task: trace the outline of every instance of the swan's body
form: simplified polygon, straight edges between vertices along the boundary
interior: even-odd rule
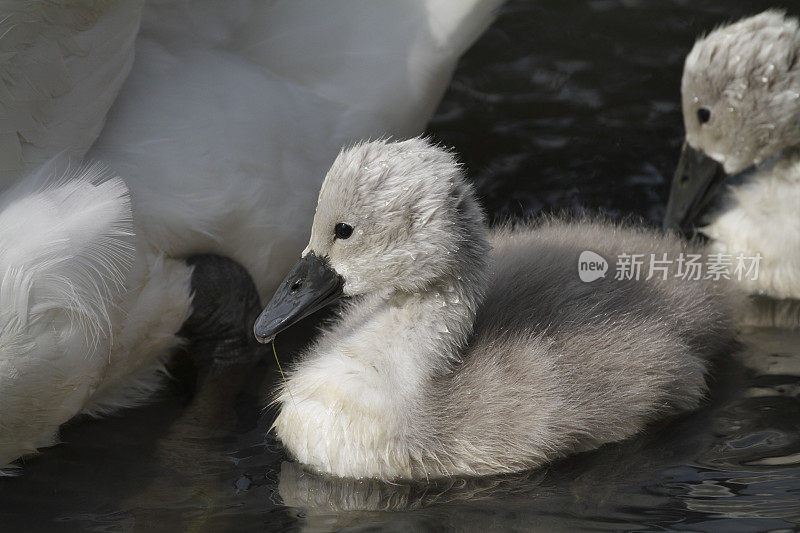
[[[324,293],[340,291],[354,298],[296,366],[278,396],[281,411],[274,424],[279,438],[296,459],[320,471],[348,477],[411,478],[489,474],[531,468],[562,456],[634,435],[655,419],[696,406],[704,393],[707,357],[731,345],[734,300],[723,284],[702,280],[663,279],[616,281],[612,273],[589,284],[580,280],[577,269],[580,253],[590,249],[612,262],[622,253],[678,255],[689,250],[678,239],[603,223],[551,221],[487,232],[471,187],[463,179],[452,155],[416,138],[402,143],[367,143],[341,153],[322,185],[310,241],[304,256],[256,323],[256,334],[264,342],[303,313],[291,307],[316,306]],[[351,236],[344,239],[334,227],[343,222],[353,227]],[[324,282],[319,263],[335,281]]]
[[[4,207],[0,215],[2,253],[0,257],[2,313],[0,335],[0,466],[55,441],[57,427],[79,413],[98,414],[139,401],[160,384],[158,373],[171,349],[179,343],[175,334],[190,312],[189,279],[192,271],[181,261],[166,259],[135,242],[128,192],[123,182],[97,167],[77,170],[63,184],[37,187],[36,180],[19,186],[29,192]]]
[[[5,191],[1,218],[4,249],[0,262],[4,301],[13,301],[0,327],[0,466],[53,441],[59,425],[78,413],[97,414],[142,401],[158,385],[158,371],[180,339],[176,334],[191,311],[192,269],[182,260],[193,254],[217,252],[242,263],[258,279],[261,292],[273,288],[281,271],[300,247],[321,176],[341,144],[355,138],[421,131],[442,93],[457,58],[486,25],[497,2],[421,1],[403,5],[352,2],[331,7],[313,2],[152,1],[144,8],[133,68],[107,118],[105,114],[129,66],[142,3],[128,2],[85,4],[101,14],[67,26],[80,46],[76,52],[61,32],[60,21],[86,14],[71,3],[53,4],[55,13],[38,16],[36,10],[14,21],[15,31],[0,36],[2,46],[20,31],[34,43],[16,52],[33,54],[40,46],[67,47],[66,76],[75,83],[67,96],[91,103],[91,116],[52,91],[29,107],[49,113],[34,138],[26,127],[40,116],[26,116],[20,87],[8,100],[19,108],[6,125],[13,134],[0,140],[22,143],[17,160],[3,156],[9,183],[27,175],[23,185]],[[110,169],[103,178],[95,172],[68,170],[67,162],[81,159],[106,119],[106,125],[87,158],[102,160]],[[109,73],[93,92],[85,88],[86,71]],[[46,221],[52,232],[33,231],[33,221]],[[60,295],[76,291],[73,302]],[[106,219],[92,217],[102,207]],[[62,58],[48,54],[55,66]],[[30,96],[43,97],[35,87]]]
[[[0,191],[5,189],[22,177],[27,177],[57,153],[79,162],[100,133],[107,113],[130,70],[134,55],[134,40],[138,31],[143,0],[119,0],[108,2],[7,2],[0,8],[0,162]]]
[[[300,249],[322,177],[341,146],[368,137],[415,135],[422,130],[444,91],[457,58],[486,26],[498,1],[418,0],[409,3],[375,2],[320,3],[315,1],[241,2],[239,11],[222,8],[215,0],[193,3],[157,2],[145,9],[132,72],[107,120],[106,129],[88,157],[103,161],[124,178],[131,191],[138,230],[144,240],[175,258],[199,252],[214,252],[237,260],[252,274],[262,295],[273,289]]]
[[[711,158],[725,169],[714,178],[712,169],[700,170],[706,163],[681,165],[673,183],[666,225],[675,227],[687,224],[711,196],[716,185],[727,175],[738,174],[754,164],[755,170],[725,188],[699,230],[711,239],[711,249],[720,253],[762,255],[757,279],[744,278],[740,284],[746,291],[778,298],[800,298],[800,60],[800,26],[796,20],[776,11],[769,11],[715,30],[696,42],[685,63],[682,84],[683,113],[686,130],[687,151],[693,151],[702,159]]]

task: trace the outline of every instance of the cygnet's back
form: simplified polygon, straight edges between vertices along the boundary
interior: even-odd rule
[[[698,252],[675,238],[599,221],[562,221],[553,219],[494,231],[489,238],[493,246],[486,297],[478,310],[473,337],[461,367],[430,388],[431,400],[422,404],[437,407],[417,419],[429,423],[428,430],[414,433],[432,435],[430,446],[440,439],[463,449],[444,452],[439,457],[466,458],[477,473],[515,470],[631,436],[655,418],[697,406],[706,390],[705,377],[708,357],[732,348],[733,314],[739,303],[724,281],[676,279],[678,257]],[[578,274],[579,257],[583,251],[594,251],[610,263],[605,276],[590,282],[582,282]],[[639,279],[615,280],[615,261],[620,255],[644,254]],[[666,279],[658,269],[649,281],[650,254],[672,261]],[[529,450],[538,450],[538,460]],[[465,465],[447,465],[455,470]]]

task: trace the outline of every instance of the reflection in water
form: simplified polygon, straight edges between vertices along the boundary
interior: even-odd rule
[[[67,528],[84,530],[189,529],[195,531],[304,529],[318,531],[348,527],[359,530],[383,527],[400,531],[416,528],[465,531],[593,528],[613,530],[671,529],[708,530],[791,529],[800,514],[800,330],[755,327],[742,329],[743,349],[718,363],[712,375],[708,402],[696,412],[653,427],[639,437],[567,459],[537,471],[483,479],[453,479],[422,485],[336,480],[306,472],[288,459],[272,437],[264,437],[275,413],[263,410],[265,392],[281,378],[272,362],[253,369],[251,383],[216,423],[200,398],[189,404],[178,380],[159,403],[106,419],[78,421],[63,430],[62,444],[27,462],[22,477],[0,479],[0,524],[6,530]],[[429,132],[459,151],[493,219],[583,206],[619,217],[630,212],[657,226],[663,213],[669,180],[683,135],[678,93],[682,62],[697,35],[721,22],[764,9],[762,1],[673,0],[512,1],[494,26],[463,61]],[[748,324],[770,326],[800,323],[797,302],[757,300]],[[307,321],[279,339],[277,352],[286,362],[309,337],[314,325]]]
[[[741,318],[741,322],[746,325],[756,327],[772,327],[792,329],[800,328],[800,300],[792,299],[776,299],[760,296],[751,297],[751,304],[747,309]]]
[[[686,505],[688,509],[712,516],[718,515],[729,518],[753,518],[770,519],[759,523],[759,528],[788,526],[778,524],[778,519],[794,521],[800,520],[800,500],[796,497],[800,486],[800,363],[800,331],[789,332],[776,329],[753,328],[744,330],[745,348],[737,358],[746,371],[746,384],[737,394],[736,400],[729,403],[715,417],[713,430],[726,437],[714,446],[704,450],[696,459],[703,468],[701,482],[689,483],[680,481],[687,491]]]
[[[676,447],[670,438],[666,438],[659,447],[648,439],[636,440],[605,448],[602,453],[593,453],[571,458],[549,467],[530,472],[484,478],[461,478],[440,480],[425,484],[389,484],[374,480],[342,480],[310,473],[295,463],[283,463],[278,490],[284,504],[304,509],[303,525],[308,529],[335,528],[371,522],[418,523],[421,518],[428,522],[463,527],[463,519],[455,518],[464,510],[473,510],[469,529],[483,529],[497,523],[497,512],[474,512],[478,509],[499,511],[507,515],[501,522],[504,527],[524,527],[533,521],[540,526],[555,526],[566,518],[574,527],[601,515],[618,526],[627,522],[626,513],[613,505],[617,495],[633,482],[679,457],[688,458],[699,448],[697,442],[682,442]],[[655,502],[646,498],[641,502],[649,506]],[[579,516],[570,516],[574,510],[579,510]]]

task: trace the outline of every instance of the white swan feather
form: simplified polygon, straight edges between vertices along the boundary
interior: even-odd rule
[[[130,70],[133,60],[134,40],[138,30],[143,0],[61,2],[4,2],[0,9],[0,130],[0,187],[5,188],[21,177],[25,176],[56,154],[64,153],[79,162],[101,131],[106,114]]]

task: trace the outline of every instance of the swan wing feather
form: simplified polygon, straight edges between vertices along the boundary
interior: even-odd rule
[[[133,258],[131,209],[127,188],[120,178],[111,177],[102,166],[95,165],[69,170],[54,181],[43,172],[3,195],[0,204],[0,354],[0,465],[53,442],[53,430],[77,413],[97,386],[105,369],[105,360],[111,340],[111,318]]]

